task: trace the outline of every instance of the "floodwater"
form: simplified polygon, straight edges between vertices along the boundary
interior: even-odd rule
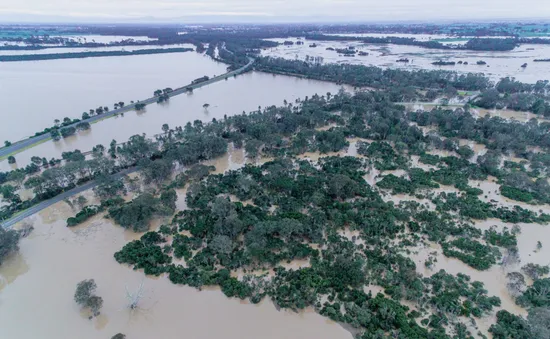
[[[44,54],[71,53],[95,52],[114,51],[132,51],[148,49],[156,49],[179,48],[194,48],[193,44],[178,44],[176,45],[151,45],[129,46],[115,46],[101,47],[79,48],[64,47],[54,48],[48,48],[37,50],[0,50],[0,55],[11,55]]]
[[[35,231],[27,238],[22,240],[19,254],[15,255],[0,268],[0,337],[24,339],[45,338],[108,338],[120,332],[134,339],[164,338],[168,339],[185,337],[197,339],[226,338],[311,338],[352,339],[351,334],[335,323],[310,310],[300,313],[278,311],[268,299],[258,305],[226,297],[217,289],[207,289],[200,291],[189,287],[174,285],[166,277],[148,278],[140,271],[135,271],[114,261],[113,254],[132,238],[122,228],[112,225],[108,220],[97,217],[81,226],[69,229],[65,225],[65,218],[73,214],[67,204],[61,202],[33,217]],[[79,310],[73,299],[76,285],[80,280],[94,278],[98,286],[97,293],[105,301],[99,317],[89,321],[87,315]],[[144,285],[144,296],[140,303],[140,309],[131,312],[127,309],[126,288],[130,291],[135,291],[142,281]]]
[[[356,64],[412,70],[427,69],[431,70],[436,69],[450,70],[465,73],[483,73],[494,81],[498,81],[502,77],[514,77],[521,82],[534,83],[539,80],[548,80],[550,77],[547,63],[541,62],[533,62],[534,59],[544,59],[550,57],[550,45],[522,45],[512,51],[494,52],[456,50],[446,50],[428,49],[416,46],[408,46],[388,44],[366,44],[356,41],[309,41],[302,39],[305,45],[280,46],[264,50],[261,54],[268,56],[304,60],[306,56],[323,58],[325,63],[337,63]],[[353,45],[357,50],[370,53],[366,56],[346,56],[340,55],[335,51],[325,50],[329,47],[338,48],[346,48]],[[442,66],[436,66],[431,63],[439,60],[468,62],[468,65]],[[269,39],[280,42],[285,40],[298,41],[297,37],[293,39]],[[481,59],[488,63],[482,66],[475,64]],[[409,63],[395,61],[403,58],[410,59]],[[313,43],[318,44],[314,49],[308,46]],[[520,67],[525,63],[529,65],[525,68]]]
[[[125,40],[132,39],[136,41],[152,41],[159,40],[156,38],[150,38],[146,36],[130,36],[108,35],[100,35],[92,34],[88,35],[87,34],[83,35],[64,35],[60,37],[71,39],[75,41],[82,42],[89,42],[104,43],[119,42]]]
[[[391,37],[414,38],[418,41],[428,41],[435,40],[454,39],[458,39],[450,35],[440,34],[425,34],[391,33],[337,33],[335,34],[327,34],[325,35],[332,36],[360,37],[374,37],[378,38]],[[466,40],[467,42],[467,38],[463,38]]]
[[[30,163],[30,157],[37,155],[48,158],[60,158],[62,152],[78,149],[82,151],[88,151],[98,144],[108,145],[114,138],[120,143],[128,140],[131,135],[146,133],[149,137],[162,132],[161,127],[165,122],[171,127],[182,126],[197,119],[207,122],[214,118],[223,119],[224,115],[229,116],[257,110],[258,106],[265,107],[272,105],[282,106],[285,99],[292,104],[296,99],[317,94],[323,95],[329,92],[336,93],[341,87],[333,83],[302,79],[298,78],[257,72],[252,72],[206,86],[196,90],[190,94],[184,94],[171,98],[169,103],[148,105],[145,110],[138,112],[128,112],[121,116],[106,119],[92,125],[91,130],[79,132],[75,135],[56,142],[48,141],[15,155],[19,167],[25,166]],[[12,169],[5,159],[0,164],[0,171],[7,171]],[[50,115],[50,118],[45,118],[43,124],[47,124],[49,120],[53,120],[56,115]],[[18,122],[13,118],[8,125],[14,126]],[[4,137],[3,130],[9,131],[9,126],[3,126],[1,132]],[[203,108],[204,103],[211,104],[207,109]],[[147,91],[141,98],[147,97]]]
[[[500,309],[505,309],[514,314],[525,316],[527,312],[522,308],[516,305],[506,286],[507,282],[506,275],[509,271],[499,266],[494,266],[490,269],[486,271],[479,271],[454,258],[448,258],[443,255],[441,247],[436,244],[428,242],[425,247],[418,247],[410,256],[415,263],[417,268],[417,272],[425,276],[430,276],[442,269],[448,273],[455,275],[460,273],[470,276],[471,282],[478,281],[483,282],[489,296],[496,296],[500,298],[501,302],[501,307],[494,310],[489,314],[477,319],[476,322],[483,334],[489,336],[488,330],[492,324],[496,322],[496,312]],[[426,268],[424,262],[430,257],[437,259],[431,269]]]
[[[483,282],[490,295],[498,296],[502,302],[502,308],[507,310],[513,313],[525,315],[526,311],[520,307],[516,305],[506,286],[507,281],[506,274],[515,271],[520,271],[520,267],[529,263],[533,263],[541,265],[550,265],[550,246],[545,246],[544,239],[548,239],[550,235],[550,230],[547,225],[518,223],[521,231],[517,236],[520,262],[504,266],[496,265],[486,271],[479,271],[456,259],[443,256],[441,247],[436,244],[428,242],[428,245],[424,247],[420,246],[411,257],[416,263],[418,272],[424,275],[430,275],[443,269],[452,274],[456,274],[461,273],[469,275],[473,281],[479,281]],[[488,219],[481,221],[476,221],[474,226],[483,231],[487,230],[494,226],[497,231],[502,231],[505,226],[510,231],[515,224],[505,223],[497,219]],[[437,260],[432,269],[425,268],[424,261],[431,256],[437,258]],[[541,240],[543,245],[541,249],[537,251],[537,241]],[[502,249],[503,254],[505,250]]]
[[[81,43],[89,43],[93,42],[98,43],[105,43],[120,42],[124,40],[132,39],[135,41],[155,41],[159,39],[155,38],[150,38],[146,36],[131,36],[109,35],[83,34],[84,35],[66,34],[55,34],[49,36],[52,38],[57,38],[59,37]],[[21,42],[6,41],[2,41],[2,44],[11,45],[19,45],[24,46],[29,44]],[[47,45],[60,45],[58,44],[44,44]]]
[[[470,39],[475,38],[488,38],[495,39],[516,38],[513,36],[473,36],[442,34],[425,34],[403,33],[338,33],[334,34],[325,34],[331,36],[363,37],[375,37],[379,38],[390,37],[413,38],[419,41],[437,41],[443,44],[448,45],[463,45],[467,43]],[[550,36],[538,36],[537,34],[536,38],[546,39],[550,38]]]
[[[478,108],[470,110],[477,116],[480,117],[485,117],[483,116],[488,115],[491,117],[500,117],[504,119],[511,120],[516,120],[520,122],[526,122],[532,119],[536,119],[540,122],[547,122],[550,120],[545,119],[544,116],[535,114],[530,112],[526,112],[511,110],[486,109],[483,108]]]
[[[518,206],[524,209],[529,210],[535,213],[543,212],[547,213],[549,212],[549,208],[548,204],[534,205],[523,202],[509,199],[501,195],[500,190],[500,185],[496,181],[495,177],[489,177],[490,180],[482,181],[477,181],[469,180],[469,185],[472,187],[481,189],[485,192],[479,196],[479,199],[485,202],[495,203],[499,206],[506,207],[512,209],[516,206]]]
[[[517,265],[513,265],[506,270],[510,271],[514,270],[518,271],[520,266],[523,266],[529,263],[532,263],[544,266],[546,265],[550,265],[550,244],[545,241],[546,239],[550,239],[550,229],[547,225],[532,223],[519,223],[520,233],[517,234],[518,248],[520,256],[520,263]],[[475,226],[484,231],[493,227],[500,232],[506,226],[510,232],[514,224],[506,223],[498,219],[488,219],[483,221],[476,221]],[[537,249],[537,242],[541,241],[542,245],[541,249]]]
[[[411,256],[417,266],[417,271],[424,275],[429,275],[443,269],[452,274],[462,273],[469,275],[472,279],[483,282],[490,295],[498,296],[502,302],[501,308],[513,313],[525,316],[526,310],[516,305],[513,297],[507,288],[507,280],[506,275],[511,272],[520,271],[521,267],[529,263],[533,263],[541,265],[550,265],[550,246],[546,246],[544,239],[550,238],[550,229],[547,224],[543,225],[534,223],[529,224],[519,223],[520,232],[517,236],[519,257],[520,261],[503,266],[497,265],[486,271],[479,271],[456,259],[444,257],[440,245],[428,242],[426,246],[419,246]],[[500,195],[499,188],[494,177],[490,177],[485,181],[470,181],[469,186],[480,188],[485,192],[479,198],[483,201],[496,203],[497,205],[512,208],[517,205],[537,213],[548,209],[548,205],[531,205],[507,199]],[[515,224],[502,222],[498,219],[488,219],[486,220],[476,220],[473,225],[483,231],[495,227],[500,233],[506,226],[510,231]],[[496,310],[489,317],[485,317],[477,321],[480,330],[487,336],[490,325],[495,321]],[[425,268],[424,262],[431,256],[437,259],[432,269]],[[542,248],[537,249],[537,241],[542,241]],[[501,253],[505,254],[505,250],[501,249]]]
[[[479,118],[489,115],[491,117],[499,117],[508,120],[515,120],[519,122],[527,122],[532,119],[536,119],[540,122],[549,122],[550,120],[546,119],[543,115],[539,115],[531,112],[518,111],[507,109],[487,109],[477,107],[479,108],[470,108],[470,111],[474,117]],[[445,106],[437,103],[407,103],[403,105],[407,111],[431,111],[436,108],[448,109],[453,110],[459,108],[463,108],[463,105],[449,105]],[[432,127],[419,127],[423,129],[435,129]]]
[[[297,158],[311,161],[316,162],[321,158],[337,156],[352,156],[360,158],[364,158],[364,156],[357,154],[357,143],[360,141],[372,141],[367,139],[357,138],[348,138],[349,145],[347,149],[336,152],[321,153],[317,151],[315,152],[307,152],[297,155]],[[323,127],[322,128],[318,128],[318,130],[327,130],[327,128]]]
[[[237,170],[243,167],[248,162],[252,162],[246,157],[245,153],[244,148],[235,148],[233,144],[231,143],[228,148],[228,152],[227,152],[222,156],[217,158],[202,162],[203,165],[210,166],[214,166],[215,170],[210,173],[212,174],[222,174],[230,170]]]
[[[141,100],[151,97],[156,89],[169,87],[176,88],[187,84],[195,79],[206,75],[210,76],[224,74],[228,65],[217,62],[206,56],[193,52],[164,54],[56,60],[0,63],[0,96],[4,109],[0,111],[0,135],[3,140],[17,141],[53,125],[55,119],[63,120],[64,117],[81,118],[82,113],[101,106],[107,106],[112,109],[115,102],[121,101],[128,103],[132,100]]]
[[[338,325],[310,310],[298,314],[286,311],[277,312],[273,304],[267,300],[258,305],[227,298],[217,288],[206,288],[200,292],[191,288],[174,285],[165,277],[145,278],[142,272],[137,272],[114,261],[113,254],[125,244],[139,236],[114,225],[109,221],[98,216],[78,227],[70,229],[64,226],[66,218],[75,214],[66,202],[61,202],[24,221],[33,223],[35,229],[29,237],[22,240],[20,253],[10,257],[0,269],[0,338],[62,338],[67,337],[90,338],[107,338],[121,331],[131,338],[180,338],[182,332],[193,338],[210,338],[222,336],[232,338],[351,338],[351,334]],[[525,315],[525,310],[517,306],[506,288],[506,274],[530,262],[544,265],[549,264],[550,248],[544,241],[542,249],[536,250],[537,240],[548,238],[548,225],[520,224],[521,232],[518,236],[518,246],[522,263],[505,267],[495,266],[487,271],[480,272],[455,259],[443,257],[440,246],[432,243],[417,247],[410,256],[415,262],[419,273],[428,276],[443,268],[450,274],[464,273],[485,284],[488,294],[501,297],[503,308],[513,313]],[[78,308],[72,298],[77,281],[94,277],[98,286],[98,293],[105,301],[101,316],[90,321]],[[235,149],[231,144],[228,154],[204,164],[217,166],[215,174],[239,168],[248,161],[243,149]],[[138,310],[132,313],[126,309],[126,287],[131,291],[137,288],[143,281],[146,292]],[[510,229],[513,225],[494,219],[478,221],[474,224],[482,230],[495,226],[500,230],[506,225]],[[494,319],[496,311],[477,321],[477,326],[485,335]],[[425,268],[424,262],[430,255],[438,258],[432,270]],[[309,261],[297,261],[284,265],[290,268],[308,267]],[[185,208],[185,189],[178,191],[178,208]],[[345,228],[340,234],[351,240],[359,233]],[[349,149],[341,154],[354,154],[357,139],[352,139]],[[393,197],[395,201],[415,199],[407,196]],[[84,192],[90,203],[95,203],[91,192]],[[312,153],[307,158],[318,158],[318,154]],[[23,320],[33,326],[23,326]],[[33,310],[32,317],[28,313],[29,308]],[[159,226],[159,219],[153,225]]]

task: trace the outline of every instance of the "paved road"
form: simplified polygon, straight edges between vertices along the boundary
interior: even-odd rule
[[[39,203],[29,208],[16,216],[1,223],[1,227],[6,228],[11,228],[12,226],[26,218],[31,216],[52,205],[97,186],[97,181],[92,181],[82,185],[68,191],[62,193],[48,200]],[[113,177],[117,178],[131,173],[137,171],[137,168],[133,167],[122,171],[113,175]]]
[[[250,62],[246,65],[238,69],[196,84],[191,84],[176,89],[167,95],[170,97],[184,93],[189,89],[196,89],[225,79],[234,75],[240,74],[249,70],[250,66],[254,63],[255,59],[249,58]],[[16,153],[35,144],[50,138],[50,133],[45,134],[33,137],[14,143],[11,146],[0,148],[0,158]],[[129,104],[121,108],[111,110],[106,113],[99,115],[97,115],[83,121],[91,123],[113,116],[116,114],[126,112],[134,109],[137,103],[149,104],[157,102],[158,97],[153,97],[145,100],[139,101],[133,104]],[[76,124],[65,126],[68,127],[73,127],[77,125]]]
[[[53,198],[39,203],[33,206],[12,218],[1,222],[0,227],[9,228],[26,218],[35,214],[52,205],[96,186],[96,182],[92,181],[68,191],[64,192]],[[250,60],[248,64],[238,69],[213,78],[203,82],[178,88],[169,94],[170,97],[181,94],[186,92],[188,88],[196,89],[216,82],[241,73],[246,72],[255,60],[249,57]],[[12,153],[29,146],[35,143],[49,138],[49,134],[46,134],[21,141],[11,146],[0,149],[0,157]],[[92,117],[86,121],[90,123],[113,115],[117,113],[132,109],[136,104],[131,104],[120,109],[114,110],[99,116]],[[122,171],[113,175],[115,177],[120,177],[138,170],[134,167]],[[140,102],[142,103],[149,104],[157,101],[156,96]]]

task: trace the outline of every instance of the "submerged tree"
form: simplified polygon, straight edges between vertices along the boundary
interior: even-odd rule
[[[511,295],[517,296],[521,295],[525,289],[526,284],[524,276],[519,272],[512,272],[507,274],[508,281],[507,286],[510,291]]]
[[[538,307],[530,309],[528,315],[527,319],[532,331],[535,338],[550,338],[550,308]]]
[[[93,278],[92,279],[84,280],[78,283],[77,286],[74,297],[75,302],[84,308],[89,308],[92,312],[93,316],[99,315],[99,311],[103,304],[103,299],[95,294],[97,286]]]
[[[0,266],[4,259],[10,254],[18,250],[19,249],[18,244],[20,236],[19,232],[12,230],[7,230],[0,226]]]
[[[529,263],[521,268],[522,271],[533,280],[537,280],[546,275],[550,273],[550,267],[548,266],[542,266],[537,264]]]
[[[137,290],[135,292],[131,292],[129,291],[127,285],[126,288],[126,296],[128,300],[127,308],[132,309],[132,310],[138,308],[140,300],[143,298],[144,292],[144,284],[142,280]]]

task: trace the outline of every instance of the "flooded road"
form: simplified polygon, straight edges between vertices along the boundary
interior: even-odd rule
[[[128,112],[121,116],[110,118],[93,124],[90,130],[78,132],[73,136],[54,142],[50,140],[15,155],[18,167],[23,167],[30,163],[30,158],[37,155],[48,158],[61,158],[62,152],[78,149],[82,151],[88,151],[98,144],[102,144],[107,147],[111,140],[115,139],[119,142],[127,141],[130,136],[137,134],[146,133],[149,137],[162,132],[161,127],[165,122],[172,128],[184,125],[197,119],[207,122],[214,118],[223,119],[224,115],[229,116],[257,110],[258,106],[265,107],[272,105],[283,105],[284,99],[293,104],[296,99],[315,94],[323,95],[328,92],[336,93],[341,87],[333,83],[255,72],[251,72],[195,90],[193,93],[180,95],[172,98],[168,103],[148,105],[145,110],[138,112]],[[13,169],[4,159],[0,164],[0,171],[5,171]],[[17,119],[13,119],[9,124],[17,124]],[[206,102],[210,105],[206,110],[203,106]],[[10,129],[7,125],[1,129]]]
[[[365,44],[359,41],[317,41],[301,39],[305,45],[280,46],[262,51],[262,55],[267,56],[304,60],[307,56],[324,58],[324,63],[356,64],[412,70],[426,69],[430,70],[437,69],[456,71],[462,73],[483,73],[494,81],[506,76],[513,77],[520,81],[528,83],[534,83],[538,80],[550,80],[550,75],[547,70],[549,66],[542,62],[533,62],[534,59],[550,58],[550,45],[532,45],[524,44],[511,51],[500,52],[500,51],[493,52],[458,50],[448,50],[428,49],[416,46],[412,46],[385,44]],[[346,56],[340,55],[335,51],[326,50],[326,48],[346,48],[353,45],[357,50],[369,53],[365,56]],[[458,64],[454,66],[436,66],[431,63],[439,60],[468,62],[468,65]],[[288,39],[268,39],[280,42],[287,40],[298,41],[298,38]],[[482,66],[475,64],[481,59],[488,63]],[[395,61],[404,58],[410,59],[408,63]],[[313,43],[317,44],[316,48],[308,47]],[[529,65],[525,68],[520,67],[525,63]]]
[[[85,339],[108,338],[120,332],[133,339],[148,339],[153,338],[174,339],[183,337],[197,339],[228,338],[271,338],[352,339],[351,334],[335,323],[309,310],[300,314],[284,311],[278,311],[268,299],[257,305],[225,297],[221,291],[214,289],[199,291],[189,287],[173,285],[166,277],[154,278],[145,277],[143,273],[118,264],[112,255],[135,236],[97,216],[82,226],[71,229],[65,227],[65,218],[73,214],[66,203],[62,202],[33,217],[35,229],[29,238],[22,240],[20,254],[12,257],[0,270],[0,338],[36,339],[81,338]],[[99,317],[90,321],[79,309],[73,299],[76,285],[80,280],[94,278],[98,286],[97,294],[103,298],[104,304]],[[144,282],[144,297],[138,310],[131,312],[126,309],[126,289],[133,291]]]
[[[17,141],[53,125],[56,118],[62,121],[65,117],[81,119],[82,113],[101,106],[107,106],[112,109],[115,102],[121,101],[128,103],[132,100],[141,100],[151,97],[156,89],[169,87],[176,88],[187,84],[195,79],[206,75],[210,76],[224,74],[228,65],[217,62],[206,56],[192,52],[181,53],[112,57],[0,63],[0,100],[5,108],[0,111],[0,119],[4,122],[0,126],[0,135],[3,140]]]

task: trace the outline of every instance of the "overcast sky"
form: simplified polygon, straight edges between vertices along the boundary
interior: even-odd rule
[[[307,17],[307,21],[325,21],[329,20],[340,21],[383,21],[416,20],[423,21],[457,19],[465,20],[482,19],[501,19],[550,18],[550,0],[203,0],[202,0],[0,0],[0,21],[23,21],[39,18],[46,20],[60,19],[70,21],[110,21],[172,19],[187,17],[203,18],[207,17],[226,18],[225,21],[238,21],[246,18],[261,21],[299,21]]]

